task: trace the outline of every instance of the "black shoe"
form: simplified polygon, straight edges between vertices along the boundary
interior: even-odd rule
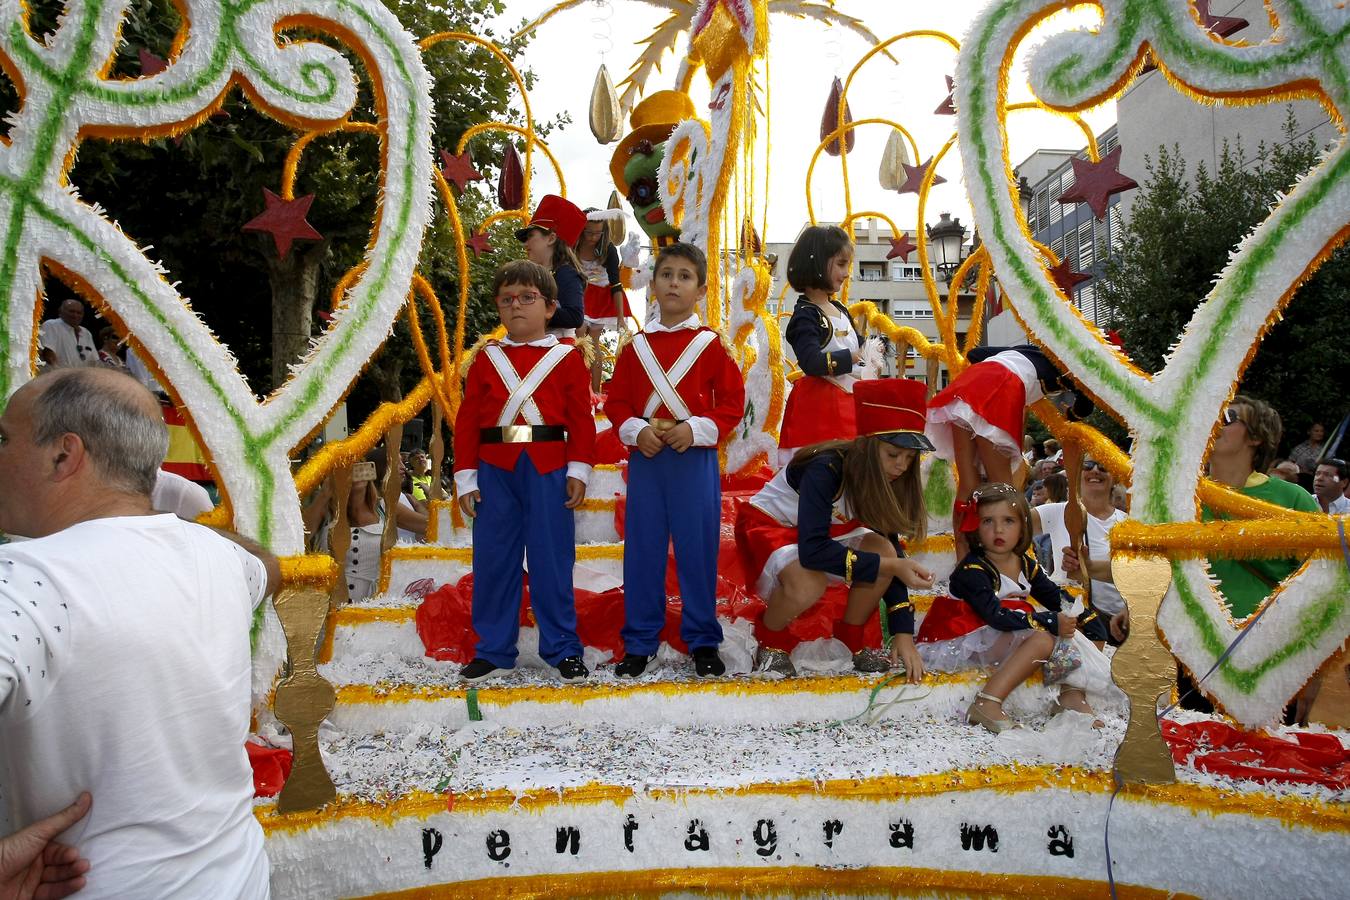
[[[655,657],[646,655],[640,655],[628,653],[615,667],[615,676],[622,678],[635,678],[643,674],[646,668]]]
[[[564,659],[556,666],[563,682],[573,682],[580,681],[588,677],[589,671],[580,656],[572,656]]]
[[[460,674],[462,679],[469,682],[477,682],[485,679],[503,670],[487,660],[480,658],[474,658],[471,662],[463,667]]]
[[[695,664],[696,674],[700,677],[713,677],[725,675],[726,667],[721,659],[716,647],[701,647],[693,649],[692,654]]]

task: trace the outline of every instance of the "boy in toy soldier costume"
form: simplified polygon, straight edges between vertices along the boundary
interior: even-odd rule
[[[660,318],[634,337],[618,357],[604,410],[622,442],[636,450],[630,454],[624,560],[625,622],[622,632],[626,654],[616,667],[618,677],[638,677],[654,657],[665,618],[666,599],[665,580],[667,549],[673,539],[682,603],[681,636],[691,651],[699,677],[723,675],[726,669],[717,652],[723,634],[716,616],[716,581],[720,536],[721,492],[717,445],[742,420],[745,395],[742,375],[715,332],[702,326],[694,307],[706,292],[707,263],[702,251],[680,242],[663,248],[657,258],[652,293],[660,309]]]
[[[516,665],[523,562],[528,549],[531,603],[540,633],[539,654],[569,682],[588,676],[577,634],[572,576],[575,559],[574,510],[583,502],[591,469],[595,430],[589,403],[589,375],[579,351],[547,333],[547,324],[557,307],[557,286],[547,269],[526,259],[503,264],[494,278],[493,289],[506,338],[486,343],[469,369],[454,434],[455,482],[461,508],[474,521],[472,623],[479,638],[474,658],[461,672],[465,681],[477,681]]]

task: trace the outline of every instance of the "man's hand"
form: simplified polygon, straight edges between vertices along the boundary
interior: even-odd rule
[[[477,489],[460,495],[458,501],[461,509],[465,515],[471,519],[477,517],[476,508],[481,499],[481,493]]]
[[[911,634],[897,634],[892,636],[890,652],[892,664],[901,663],[905,669],[908,683],[919,683],[925,675],[924,668]]]
[[[1071,546],[1067,546],[1063,549],[1062,556],[1062,571],[1069,577],[1077,581],[1082,581],[1079,555],[1076,547]]]
[[[646,458],[651,458],[658,454],[665,446],[662,438],[658,436],[654,428],[649,425],[641,430],[636,439],[636,447]]]
[[[585,482],[572,477],[568,477],[566,488],[568,500],[565,503],[565,508],[574,510],[581,505],[585,498],[587,486]]]
[[[924,590],[932,587],[935,578],[934,573],[922,566],[912,559],[903,557],[883,561],[891,564],[886,567],[892,570],[890,574],[899,578],[907,587],[917,590]]]
[[[76,848],[57,843],[54,838],[84,817],[90,809],[91,797],[86,791],[69,807],[22,830],[0,840],[0,900],[51,900],[68,896],[85,887],[84,874],[90,870],[89,862],[81,858]]]
[[[1077,618],[1070,614],[1061,612],[1058,616],[1058,636],[1062,639],[1067,639],[1072,638],[1077,628]]]
[[[1128,608],[1112,616],[1109,621],[1109,630],[1114,639],[1118,642],[1123,642],[1128,638],[1130,630],[1130,618]]]
[[[688,422],[681,422],[665,432],[662,437],[663,442],[681,454],[691,447],[694,439],[692,427]]]

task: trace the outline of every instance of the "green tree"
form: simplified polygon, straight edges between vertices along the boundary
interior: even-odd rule
[[[369,239],[378,188],[378,147],[375,135],[333,133],[313,141],[304,153],[295,187],[296,195],[315,195],[308,219],[325,239],[295,244],[287,258],[279,258],[270,235],[243,233],[240,226],[263,210],[263,188],[279,191],[284,157],[299,135],[255,110],[239,91],[232,91],[220,113],[182,137],[145,142],[86,140],[69,177],[86,200],[98,204],[166,268],[192,306],[234,352],[249,383],[260,395],[277,385],[319,332],[334,284],[362,257]],[[446,41],[423,54],[433,81],[434,148],[453,149],[468,127],[488,119],[522,123],[519,99],[507,69],[481,47]],[[528,40],[505,44],[487,22],[504,11],[504,0],[463,0],[454,4],[428,4],[407,0],[383,0],[415,38],[445,31],[468,32],[498,43],[517,64]],[[131,77],[142,74],[141,50],[166,59],[181,20],[172,0],[132,0],[113,73]],[[405,319],[400,319],[384,349],[353,392],[353,409],[400,396],[418,377]],[[438,293],[449,324],[456,315],[460,275],[447,216],[441,211],[426,235],[420,267]],[[497,206],[491,190],[507,136],[493,132],[474,139],[469,148],[477,168],[488,180],[470,184],[459,199],[465,229],[474,230]],[[467,336],[470,341],[493,319],[490,299],[482,296],[495,263],[521,252],[505,226],[492,236],[493,252],[470,262],[471,302]],[[328,37],[298,30],[289,37],[324,40],[348,54],[362,80],[352,121],[375,121],[370,84],[358,57]],[[60,4],[42,0],[30,12],[36,34],[50,29]],[[55,303],[68,294],[49,276],[49,296]],[[432,318],[423,312],[424,333],[435,348]],[[566,119],[537,126],[543,135]],[[527,69],[522,74],[528,88],[534,81]]]
[[[1159,146],[1157,157],[1148,161],[1149,176],[1131,210],[1130,219],[1108,261],[1098,290],[1113,310],[1111,326],[1119,331],[1127,352],[1143,369],[1157,371],[1240,241],[1266,217],[1272,204],[1318,161],[1320,149],[1311,137],[1297,141],[1292,113],[1285,126],[1286,140],[1270,148],[1261,143],[1252,164],[1244,166],[1243,146],[1225,144],[1216,172],[1211,175],[1202,164],[1192,182],[1186,178],[1187,167],[1176,151]],[[1294,293],[1281,318],[1269,330],[1242,379],[1240,390],[1269,402],[1282,414],[1286,433],[1296,442],[1314,418],[1332,425],[1346,412],[1345,390],[1350,374],[1344,341],[1350,330],[1350,248],[1342,246]]]

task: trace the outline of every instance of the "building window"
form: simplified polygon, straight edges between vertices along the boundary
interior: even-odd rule
[[[881,263],[869,263],[865,262],[861,264],[861,280],[866,282],[885,281],[885,266]]]

